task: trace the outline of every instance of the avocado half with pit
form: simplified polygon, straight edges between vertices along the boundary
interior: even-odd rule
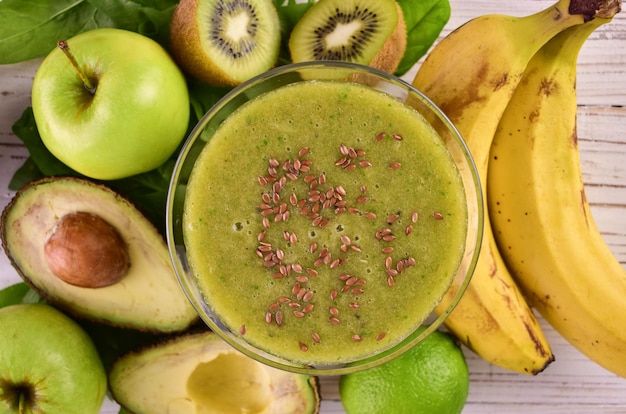
[[[28,184],[21,189],[4,209],[0,226],[3,247],[13,266],[26,282],[52,304],[75,316],[120,327],[155,332],[179,332],[192,325],[199,318],[178,283],[164,239],[148,219],[128,201],[107,187],[84,179],[66,177],[56,178],[49,177]]]
[[[316,377],[292,373],[274,368],[256,361],[234,349],[211,330],[182,335],[161,343],[126,354],[116,361],[109,373],[109,386],[112,396],[124,409],[133,413],[163,414],[168,413],[216,413],[229,414],[294,413],[303,414],[319,412],[320,402],[319,385]]]

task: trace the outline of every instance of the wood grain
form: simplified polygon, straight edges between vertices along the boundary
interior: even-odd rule
[[[578,71],[579,127],[578,132],[582,166],[587,195],[592,205],[592,211],[605,240],[624,267],[626,267],[626,13],[622,12],[609,24],[598,29],[587,42],[581,52]],[[556,356],[556,360],[545,372],[533,377],[512,373],[487,364],[470,351],[465,351],[471,374],[470,393],[464,414],[515,413],[573,414],[626,414],[626,379],[619,378],[593,363],[572,347],[539,317]],[[30,103],[30,85],[39,60],[12,65],[0,66],[0,208],[7,204],[13,195],[7,188],[8,180],[28,154],[11,131],[11,126]],[[451,0],[452,16],[442,36],[473,17],[488,13],[502,13],[520,16],[536,12],[551,5],[553,1],[539,0],[502,1],[494,0]],[[343,413],[336,377],[323,377],[321,381],[323,401],[322,414]],[[0,288],[20,280],[4,254],[0,254]],[[118,413],[115,404],[107,401],[101,413]],[[409,82],[420,63],[404,77]]]

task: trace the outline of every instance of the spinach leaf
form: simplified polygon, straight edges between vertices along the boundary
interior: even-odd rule
[[[87,0],[92,6],[109,17],[116,28],[123,29],[139,33],[155,40],[165,47],[168,45],[169,31],[169,26],[172,14],[178,3],[178,0]]]
[[[448,0],[396,0],[402,9],[407,29],[407,48],[398,68],[395,73],[397,76],[401,76],[411,69],[420,58],[425,55],[436,40],[443,28],[450,18],[451,8]]]
[[[304,14],[317,0],[306,0],[306,2],[295,0],[273,0],[275,6],[277,10],[279,17],[281,29],[281,50],[279,56],[279,65],[291,63],[291,59],[288,46],[289,37],[293,28]]]
[[[12,130],[15,135],[23,141],[29,153],[32,162],[43,176],[74,175],[79,175],[57,159],[44,145],[38,132],[33,113],[32,107],[27,107],[20,118],[13,125]],[[37,176],[37,172],[32,172]]]
[[[46,300],[28,285],[23,282],[17,282],[0,290],[0,308],[18,304],[25,304],[46,303]]]
[[[0,5],[0,64],[9,64],[45,56],[55,47],[58,40],[67,39],[78,33],[101,27],[112,27],[114,21],[84,0],[59,0],[43,2],[39,0],[1,0]]]

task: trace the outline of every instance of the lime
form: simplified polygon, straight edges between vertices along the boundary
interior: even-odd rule
[[[460,347],[448,333],[435,330],[431,335],[402,355],[380,366],[363,371],[342,376],[339,383],[340,394],[343,406],[348,414],[358,414],[362,413],[373,414],[391,413],[398,414],[453,414],[461,412],[466,402],[469,390],[469,373],[465,358]]]

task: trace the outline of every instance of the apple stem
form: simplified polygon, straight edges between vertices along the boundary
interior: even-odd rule
[[[74,56],[71,52],[68,43],[64,40],[57,41],[57,45],[62,51],[69,60],[72,65],[77,72],[85,87],[91,94],[95,94],[96,90],[96,87],[80,68],[80,67]]]

